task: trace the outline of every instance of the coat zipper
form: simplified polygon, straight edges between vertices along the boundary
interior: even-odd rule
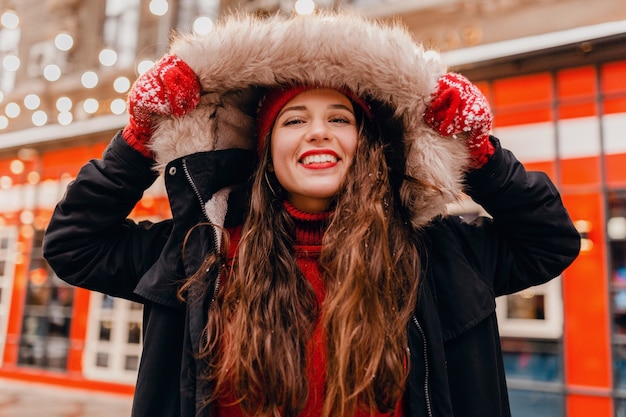
[[[201,195],[194,181],[193,180],[188,168],[186,159],[182,159],[182,166],[187,180],[191,187],[202,208],[203,215],[207,221],[210,221],[206,212],[205,207],[204,209],[205,204],[202,199]]]
[[[190,173],[188,168],[186,159],[182,159],[182,165],[185,176],[193,191],[200,204],[205,219],[210,222],[210,220],[206,212],[205,205],[203,201],[200,193]],[[215,285],[211,300],[208,307],[210,307],[215,299],[220,285],[220,274],[218,274]],[[214,248],[218,248],[218,238],[217,233],[215,227],[211,226],[212,231],[213,243]]]
[[[202,198],[200,193],[190,173],[188,168],[186,159],[182,159],[182,164],[185,176],[201,206],[203,215],[206,220],[210,222],[211,221],[206,211],[205,203]],[[213,235],[213,239],[214,247],[217,248],[218,246],[218,238],[217,233],[214,226],[212,227]]]
[[[427,344],[425,334],[420,324],[415,315],[413,315],[412,320],[421,336],[423,341],[424,361],[425,368],[424,389],[425,398],[428,416],[433,417],[432,406],[430,398],[429,387],[429,366],[428,359]]]

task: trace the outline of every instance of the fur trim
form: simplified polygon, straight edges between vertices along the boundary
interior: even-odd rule
[[[347,88],[360,97],[367,97],[390,106],[403,125],[405,146],[407,150],[407,174],[429,185],[417,192],[404,188],[403,198],[414,210],[413,224],[418,228],[445,211],[446,204],[456,200],[460,192],[464,170],[467,166],[468,154],[463,141],[442,137],[424,123],[422,115],[439,78],[446,71],[437,54],[423,49],[400,23],[380,23],[350,12],[326,12],[305,16],[276,15],[266,18],[236,13],[219,22],[209,35],[179,34],[174,36],[169,52],[183,59],[196,72],[205,93],[198,108],[182,118],[166,118],[158,122],[151,147],[156,156],[157,169],[162,169],[167,162],[189,153],[216,149],[233,145],[220,143],[220,137],[213,135],[216,110],[221,106],[222,98],[230,92],[245,90],[244,96],[253,103],[258,103],[261,93],[253,88],[290,84],[324,84],[338,88]],[[249,110],[241,113],[245,130],[251,129],[250,142],[254,139],[253,117]],[[255,144],[240,144],[254,150]]]

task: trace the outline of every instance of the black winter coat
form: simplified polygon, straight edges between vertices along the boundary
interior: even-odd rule
[[[201,407],[202,389],[196,382],[203,369],[203,363],[194,357],[215,287],[215,273],[207,276],[208,292],[191,287],[185,304],[175,296],[181,280],[195,272],[207,251],[215,247],[215,233],[210,227],[196,228],[186,242],[184,262],[180,252],[186,233],[194,225],[206,219],[203,203],[221,188],[245,182],[255,156],[247,151],[234,149],[199,153],[173,160],[165,169],[165,182],[174,219],[157,223],[129,221],[126,217],[156,177],[150,161],[128,146],[118,133],[100,160],[90,161],[79,173],[56,208],[44,238],[44,255],[60,278],[73,285],[140,302],[144,304],[143,349],[132,413],[133,417],[185,417],[210,416],[210,410]],[[498,140],[492,137],[497,152],[485,166],[466,175],[466,192],[489,212],[493,219],[480,217],[470,224],[455,216],[438,217],[425,228],[422,238],[427,250],[415,314],[409,324],[410,375],[405,398],[406,414],[412,416],[445,417],[510,417],[508,398],[495,310],[495,297],[543,283],[560,274],[578,256],[580,240],[556,189],[544,173],[526,171],[511,153],[500,148]],[[236,222],[237,218],[227,218],[227,222]]]

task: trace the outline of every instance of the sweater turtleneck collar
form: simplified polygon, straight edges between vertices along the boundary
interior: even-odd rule
[[[295,238],[295,244],[299,246],[321,246],[322,238],[330,222],[330,220],[334,212],[329,211],[318,213],[308,213],[297,208],[285,199],[284,206],[287,212],[294,221],[296,235]]]

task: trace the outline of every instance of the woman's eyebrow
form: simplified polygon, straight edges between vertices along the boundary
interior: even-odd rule
[[[304,105],[293,105],[295,106],[291,106],[283,108],[279,114],[278,113],[277,119],[283,114],[289,111],[302,111],[306,110],[306,106]],[[351,112],[354,111],[347,106],[348,105],[340,104],[333,104],[328,106],[329,108],[336,109],[341,109],[346,110]]]

